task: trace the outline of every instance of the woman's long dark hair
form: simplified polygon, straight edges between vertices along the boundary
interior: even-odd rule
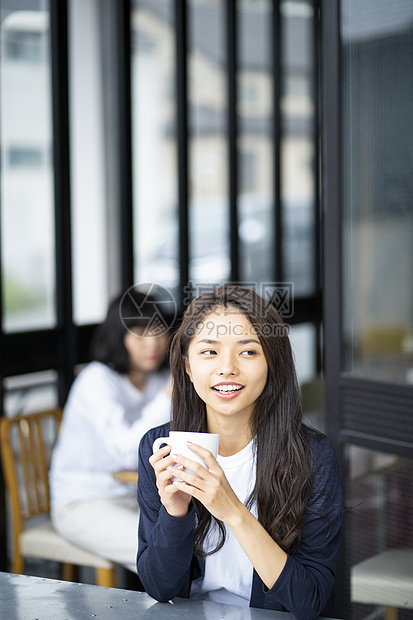
[[[173,380],[172,409],[173,409],[171,428],[177,430],[207,432],[206,406],[194,389],[185,369],[189,346],[198,327],[213,310],[219,307],[242,313],[254,326],[264,351],[268,367],[266,386],[257,401],[251,421],[251,429],[256,457],[256,484],[246,504],[249,508],[256,502],[258,513],[258,520],[275,541],[286,551],[293,552],[298,546],[304,519],[304,511],[311,493],[311,473],[308,455],[307,431],[302,422],[302,407],[299,389],[287,327],[274,307],[250,289],[228,284],[220,286],[212,292],[201,296],[194,300],[185,313],[182,323],[173,340],[170,357]],[[213,522],[217,522],[220,532],[219,544],[211,553],[221,548],[225,540],[225,530],[222,522],[215,520],[200,502],[194,501],[197,516],[195,530],[195,552],[203,558],[207,554],[202,550],[205,538]]]

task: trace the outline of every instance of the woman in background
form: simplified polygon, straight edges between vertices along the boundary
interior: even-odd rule
[[[136,498],[136,487],[116,481],[111,474],[119,470],[137,470],[137,449],[142,436],[149,428],[170,420],[170,399],[168,393],[169,374],[165,367],[169,336],[166,327],[158,337],[151,334],[150,321],[154,313],[154,298],[130,288],[124,295],[120,295],[110,304],[105,321],[96,331],[92,345],[93,361],[82,370],[74,382],[64,409],[63,419],[51,462],[50,479],[52,522],[57,531],[70,542],[100,555],[136,572],[137,529],[139,514]]]
[[[274,308],[251,290],[225,284],[212,293],[201,296],[190,305],[172,343],[171,360],[173,386],[171,423],[150,430],[142,439],[139,451],[138,501],[141,509],[139,529],[138,574],[147,592],[161,602],[177,596],[291,612],[297,620],[313,620],[320,615],[333,617],[333,588],[336,559],[341,537],[343,503],[337,460],[332,446],[324,435],[303,425],[301,401],[287,328]],[[217,459],[201,446],[188,443],[188,447],[205,460],[206,467],[179,454],[171,454],[170,445],[151,453],[155,438],[167,436],[170,429],[174,430],[218,433],[220,437]],[[186,472],[190,468],[198,477]]]

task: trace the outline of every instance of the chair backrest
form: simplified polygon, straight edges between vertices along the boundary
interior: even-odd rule
[[[10,497],[13,520],[14,530],[17,535],[21,532],[25,521],[39,515],[47,514],[50,509],[50,499],[48,477],[48,473],[52,449],[57,435],[62,416],[62,410],[57,408],[50,410],[23,415],[12,418],[1,417],[0,423],[1,457],[6,487]]]

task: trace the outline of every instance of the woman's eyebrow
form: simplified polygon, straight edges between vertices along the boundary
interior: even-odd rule
[[[261,343],[256,339],[247,339],[245,340],[241,340],[237,341],[238,344],[245,345],[252,343],[253,343],[257,344],[261,346]],[[209,339],[199,339],[198,344],[202,343],[213,344],[217,344],[218,342],[217,340]]]

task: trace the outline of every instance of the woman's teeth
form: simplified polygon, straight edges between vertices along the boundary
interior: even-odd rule
[[[225,393],[231,393],[229,392],[239,391],[244,386],[236,385],[218,385],[213,388],[214,390]]]

